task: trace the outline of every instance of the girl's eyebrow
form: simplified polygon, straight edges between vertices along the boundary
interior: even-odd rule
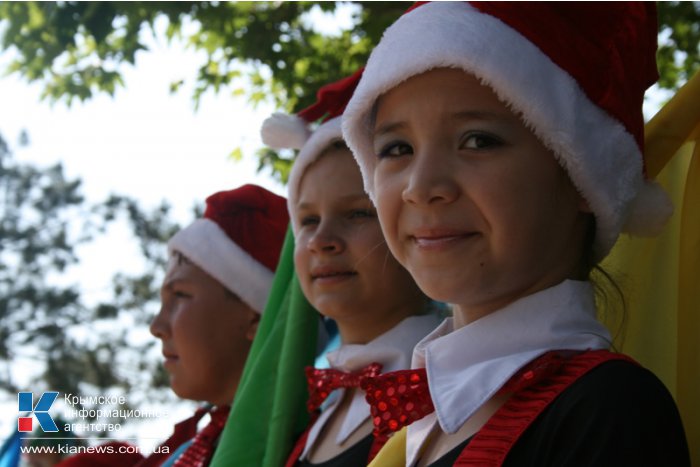
[[[335,198],[335,202],[340,203],[346,202],[365,201],[365,200],[369,201],[367,194],[363,192],[357,192]],[[296,206],[295,211],[301,211],[312,208],[314,204],[310,202],[301,202]]]
[[[361,200],[369,200],[368,196],[364,191],[360,191],[362,192],[353,193],[336,198],[340,201],[351,202]]]
[[[180,284],[178,283],[187,282],[183,279],[178,277],[175,277],[168,280],[162,285],[161,289],[163,290],[172,291],[175,285]]]
[[[377,128],[375,128],[372,134],[373,138],[392,132],[406,128],[407,126],[406,122],[402,121],[396,122],[389,122],[382,125]]]
[[[477,110],[467,110],[451,113],[450,118],[454,120],[469,121],[473,120],[482,121],[486,121],[501,120],[505,119],[509,120],[509,115],[493,112]],[[374,129],[372,136],[373,138],[399,130],[405,129],[408,124],[404,121],[394,121],[385,123]]]
[[[463,120],[494,120],[507,118],[508,116],[497,113],[485,111],[473,110],[469,110],[457,112],[452,114],[452,119]]]

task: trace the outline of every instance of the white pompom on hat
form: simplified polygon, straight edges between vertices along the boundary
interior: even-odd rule
[[[610,2],[580,5],[563,2],[537,2],[525,5],[514,2],[424,2],[413,7],[389,28],[371,55],[359,84],[343,115],[343,135],[361,167],[366,191],[374,197],[373,173],[376,161],[371,139],[373,107],[379,97],[408,78],[436,68],[457,68],[472,74],[496,93],[555,154],[596,216],[595,258],[599,260],[606,256],[622,231],[636,235],[653,235],[658,233],[672,213],[670,200],[660,187],[645,177],[643,157],[643,122],[642,107],[644,91],[658,79],[655,60],[657,31],[655,4],[642,2]]]
[[[360,69],[352,75],[335,82],[325,85],[318,90],[316,102],[295,115],[276,113],[264,121],[261,130],[261,136],[264,143],[274,149],[300,149],[289,174],[287,206],[289,214],[293,215],[293,208],[297,204],[301,179],[308,167],[316,161],[331,144],[337,141],[342,141],[341,116],[357,85],[364,69]],[[297,226],[292,218],[292,229],[296,234]]]
[[[262,140],[265,144],[273,149],[301,149],[308,139],[311,134],[308,123],[299,116],[280,113],[274,113],[264,121],[261,130],[261,136]]]
[[[248,184],[233,190],[218,192],[208,197],[203,218],[196,220],[173,236],[167,244],[171,258],[178,252],[226,287],[259,313],[263,312],[268,297],[286,233],[289,219],[285,199],[259,186]]]

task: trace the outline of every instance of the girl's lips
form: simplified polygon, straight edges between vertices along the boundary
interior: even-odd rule
[[[358,272],[347,269],[343,269],[343,266],[329,266],[320,266],[314,267],[311,271],[311,278],[314,284],[318,286],[330,286],[342,283],[356,276]]]
[[[447,232],[433,233],[414,235],[410,237],[420,249],[429,250],[438,250],[449,247],[458,242],[470,239],[478,235],[478,232],[459,232],[451,231]]]
[[[177,354],[167,352],[163,352],[162,354],[164,358],[164,364],[173,363],[180,359],[179,358]]]
[[[163,365],[166,370],[176,365],[179,360],[180,359],[176,356],[166,356]]]
[[[340,269],[332,267],[317,267],[312,269],[310,273],[312,280],[322,280],[335,278],[342,277],[353,276],[357,274],[354,270],[348,270]]]
[[[343,272],[338,272],[326,274],[311,275],[314,283],[321,285],[330,285],[340,283],[345,281],[357,275],[357,273],[352,271],[347,271]]]

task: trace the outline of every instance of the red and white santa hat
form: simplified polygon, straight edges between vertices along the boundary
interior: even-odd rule
[[[670,201],[661,188],[645,178],[643,156],[643,126],[642,103],[645,90],[658,79],[655,60],[657,29],[654,3],[614,2],[575,4],[564,2],[430,2],[416,5],[389,27],[367,63],[364,74],[343,115],[343,135],[360,165],[366,189],[373,197],[374,189],[373,173],[376,160],[371,139],[371,118],[377,98],[410,77],[435,68],[447,67],[465,70],[493,89],[499,98],[518,114],[548,148],[552,150],[594,213],[597,227],[594,252],[597,259],[602,259],[612,247],[621,231],[636,235],[652,235],[659,232],[672,212]]]
[[[206,208],[203,218],[196,220],[173,236],[168,243],[169,255],[179,252],[239,297],[256,311],[262,314],[268,297],[284,240],[289,219],[284,198],[256,185],[248,184],[232,190],[215,193],[206,199]]]
[[[316,102],[294,115],[276,113],[264,121],[261,130],[261,136],[264,143],[274,149],[300,149],[291,169],[288,182],[288,197],[287,202],[290,216],[298,201],[299,189],[302,176],[311,164],[317,160],[324,151],[333,143],[337,141],[342,141],[341,116],[357,85],[364,70],[360,69],[352,75],[335,82],[325,85],[318,90]],[[292,229],[296,233],[298,227],[292,218]]]

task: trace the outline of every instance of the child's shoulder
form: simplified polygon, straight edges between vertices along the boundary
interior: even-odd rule
[[[558,396],[525,432],[510,454],[516,458],[522,456],[544,460],[541,465],[689,465],[687,445],[679,414],[671,394],[662,382],[650,371],[632,362],[623,360],[612,360],[603,363],[582,376]]]
[[[578,425],[594,428],[592,424],[606,425],[607,429],[614,427],[633,433],[637,430],[651,429],[656,430],[662,426],[677,426],[680,430],[680,417],[674,401],[669,391],[661,380],[649,370],[631,361],[619,360],[612,360],[603,363],[579,378],[552,403],[550,410],[553,416],[561,415],[561,424],[570,419]]]
[[[581,377],[566,391],[562,395],[565,400],[571,403],[582,404],[591,403],[597,406],[602,404],[604,408],[634,407],[638,403],[657,405],[668,403],[676,407],[667,388],[655,374],[642,366],[628,360],[611,360],[601,364]]]

